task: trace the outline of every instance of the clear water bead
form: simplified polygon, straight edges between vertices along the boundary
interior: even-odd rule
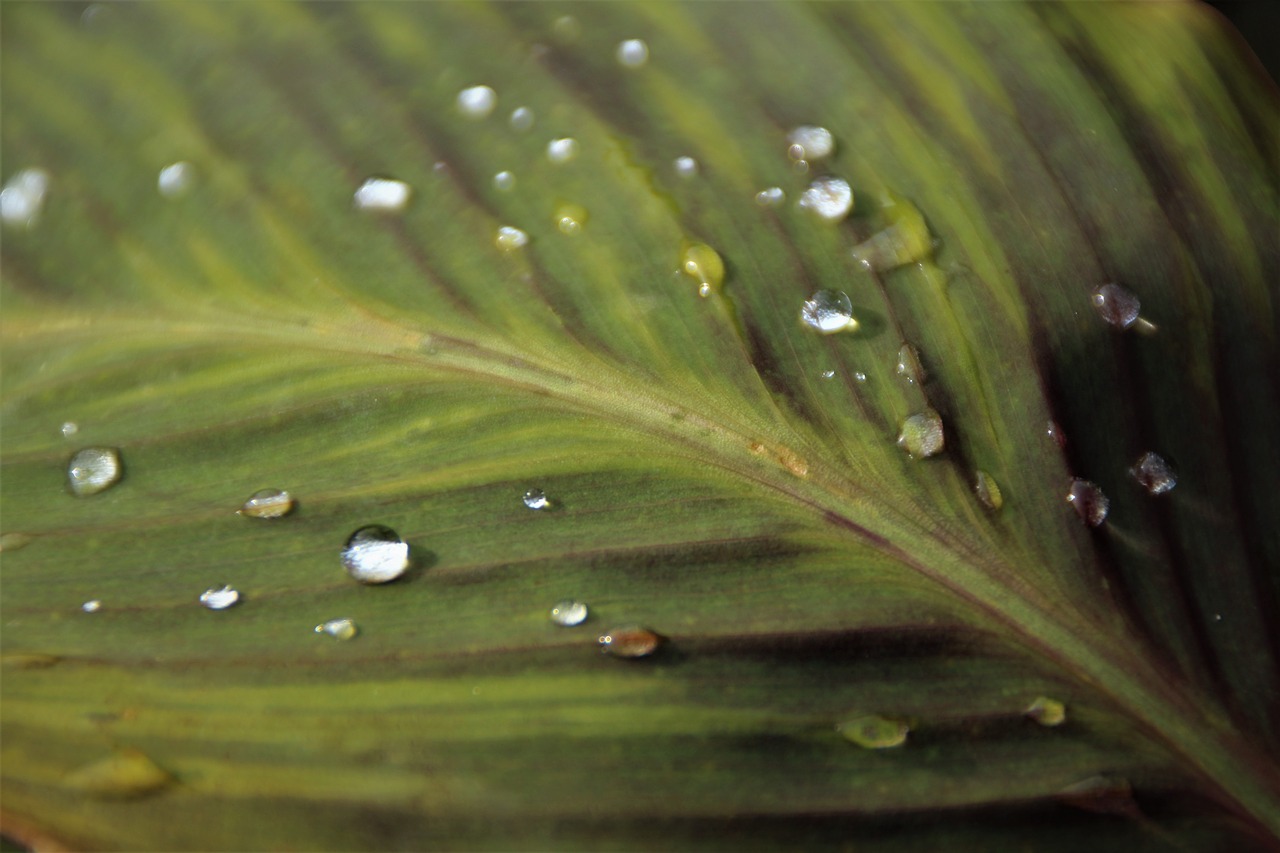
[[[63,423],[60,428],[60,431],[64,438],[70,438],[80,431],[77,423],[68,421]]]
[[[104,491],[120,481],[123,472],[118,449],[106,447],[90,447],[78,451],[71,459],[68,465],[68,484],[74,494],[81,497],[95,495]]]
[[[535,114],[531,109],[525,106],[517,107],[511,114],[509,120],[512,128],[518,131],[523,132],[531,130],[535,122]]]
[[[1093,305],[1105,322],[1118,329],[1128,329],[1139,319],[1140,301],[1132,292],[1117,284],[1108,283],[1098,287],[1093,293],[1091,299]]]
[[[639,68],[647,63],[649,55],[647,44],[643,40],[637,39],[623,40],[617,47],[616,54],[617,61],[623,66],[629,68]]]
[[[1024,711],[1025,715],[1040,725],[1047,727],[1056,727],[1066,721],[1066,708],[1063,702],[1051,698],[1040,696],[1033,700]]]
[[[588,215],[586,209],[576,204],[565,204],[558,207],[554,213],[553,218],[559,231],[564,234],[571,236],[578,234],[584,226]]]
[[[819,290],[803,303],[800,318],[805,325],[824,334],[831,334],[844,331],[855,331],[859,326],[858,321],[853,317],[851,301],[845,292],[832,290]]]
[[[603,653],[619,658],[636,659],[649,656],[656,652],[664,642],[664,638],[651,630],[640,626],[631,625],[614,629],[598,637],[598,643]]]
[[[341,618],[328,620],[315,626],[314,632],[327,634],[339,640],[350,640],[358,634],[358,627],[350,618]]]
[[[494,175],[493,182],[495,189],[504,192],[510,191],[514,188],[516,181],[514,174],[512,172],[503,170]]]
[[[253,494],[236,512],[241,515],[254,518],[273,519],[282,517],[290,513],[295,507],[295,502],[288,491],[277,489],[263,489]]]
[[[836,374],[834,370],[827,369],[821,372],[819,376],[823,379],[828,380],[834,379]]]
[[[495,244],[501,251],[513,251],[523,247],[529,242],[528,234],[521,229],[510,226],[501,226],[497,231],[495,238]]]
[[[787,138],[790,145],[788,153],[792,160],[820,160],[829,156],[834,151],[834,138],[830,131],[823,127],[811,126],[798,126],[789,133]]]
[[[896,373],[912,384],[920,384],[924,382],[926,375],[917,350],[911,344],[905,343],[899,348],[896,365]]]
[[[767,188],[758,192],[755,197],[756,203],[762,207],[771,207],[781,205],[785,200],[785,192],[778,186]]]
[[[913,458],[918,459],[926,458],[936,455],[944,449],[945,437],[943,421],[936,411],[928,410],[907,417],[903,422],[897,444],[901,447]]]
[[[589,614],[588,606],[584,603],[576,600],[561,600],[550,611],[550,619],[557,625],[564,627],[572,627],[580,625],[586,620]]]
[[[547,148],[547,157],[552,163],[559,164],[567,163],[577,156],[579,146],[575,139],[566,137],[554,139],[549,142]]]
[[[802,209],[809,210],[824,221],[836,222],[845,218],[853,208],[853,194],[849,183],[841,178],[827,177],[814,180],[800,197],[798,204]]]
[[[713,248],[704,244],[694,244],[686,247],[682,254],[681,261],[682,272],[699,283],[699,295],[706,298],[721,288],[725,275],[724,261]]]
[[[459,93],[456,100],[459,111],[468,118],[475,120],[481,120],[490,115],[496,104],[497,97],[495,91],[487,85],[478,85],[463,89]]]
[[[1142,455],[1129,470],[1130,475],[1151,495],[1161,495],[1171,490],[1177,485],[1177,478],[1175,472],[1164,458],[1153,452],[1147,452]]]
[[[673,161],[674,168],[676,173],[679,177],[687,179],[696,176],[699,170],[698,162],[692,157],[688,156],[680,156]]]
[[[405,182],[393,179],[373,177],[366,180],[354,193],[354,206],[360,210],[378,212],[397,212],[403,210],[408,203],[412,194],[412,188]]]
[[[369,525],[357,529],[348,539],[341,554],[341,562],[350,576],[361,583],[372,584],[386,583],[400,577],[409,567],[409,547],[393,529],[380,525]]]
[[[0,218],[4,223],[22,228],[30,228],[37,222],[45,201],[50,183],[50,176],[45,170],[37,168],[28,168],[15,173],[0,190]]]
[[[885,718],[877,715],[866,715],[837,724],[837,731],[847,740],[866,749],[884,749],[898,747],[905,743],[910,730],[909,725],[904,721]]]
[[[211,588],[202,593],[199,597],[199,602],[205,607],[211,610],[224,610],[238,603],[240,599],[240,593],[228,584],[220,588]]]
[[[170,198],[178,197],[189,191],[194,184],[195,176],[194,168],[189,162],[179,161],[164,167],[159,173],[157,185],[161,195]]]
[[[1073,507],[1084,523],[1091,527],[1097,527],[1105,521],[1109,511],[1109,500],[1099,487],[1095,483],[1079,478],[1074,478],[1071,482],[1066,499]]]
[[[993,511],[999,510],[1003,504],[1003,497],[999,486],[993,477],[984,471],[978,470],[975,475],[974,491],[980,502],[987,508]]]
[[[526,491],[523,497],[523,502],[529,509],[538,510],[546,509],[550,506],[550,502],[543,490],[535,488]]]
[[[853,374],[855,380],[860,383],[865,383],[867,380],[867,375],[863,372],[860,371]]]
[[[101,608],[101,601],[96,599],[84,602],[81,606],[82,611],[86,613],[91,613],[98,612]]]

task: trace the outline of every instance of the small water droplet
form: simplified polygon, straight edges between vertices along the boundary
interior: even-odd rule
[[[534,126],[535,120],[535,114],[529,107],[521,106],[512,111],[510,118],[510,124],[513,129],[520,132],[525,132],[530,130]]]
[[[1003,504],[1003,497],[999,486],[993,477],[984,471],[978,470],[975,475],[974,491],[980,502],[991,511],[999,510]]]
[[[378,584],[389,582],[403,575],[410,565],[409,546],[390,528],[380,525],[369,525],[357,529],[348,539],[341,554],[341,562],[350,576],[361,583]]]
[[[824,334],[833,334],[838,332],[855,331],[859,328],[859,323],[853,316],[852,305],[848,295],[841,291],[829,290],[821,290],[814,293],[802,306],[800,318],[805,325]]]
[[[623,66],[629,68],[639,68],[647,63],[649,56],[649,51],[646,43],[639,39],[628,39],[619,43],[616,50],[617,61]]]
[[[553,216],[558,229],[564,234],[572,236],[578,234],[585,225],[587,218],[587,210],[581,206],[574,204],[566,204],[558,207]]]
[[[499,250],[506,252],[513,251],[523,247],[529,242],[528,234],[521,229],[510,226],[502,226],[496,230],[495,244]]]
[[[793,161],[812,160],[820,160],[829,156],[834,151],[834,138],[830,131],[823,127],[811,126],[798,126],[789,133],[787,138],[790,144],[788,155]]]
[[[108,757],[81,767],[69,774],[65,780],[66,786],[92,796],[107,799],[125,799],[141,797],[157,792],[173,784],[177,780],[141,751],[131,748],[118,750]]]
[[[579,147],[578,143],[575,139],[566,137],[554,139],[549,142],[547,148],[547,157],[552,163],[563,164],[572,160],[577,156]]]
[[[325,633],[339,640],[348,640],[354,638],[358,632],[358,627],[349,617],[329,620],[315,626],[314,633]]]
[[[665,639],[648,628],[632,625],[614,629],[598,637],[598,643],[602,651],[614,657],[632,659],[647,657],[657,651]]]
[[[76,423],[68,421],[62,424],[60,431],[64,438],[69,438],[75,435],[80,430]]]
[[[1109,500],[1099,487],[1095,483],[1079,478],[1074,478],[1071,482],[1066,498],[1076,511],[1079,516],[1088,526],[1097,527],[1105,521],[1109,511]]]
[[[295,507],[295,502],[288,491],[277,489],[265,489],[255,492],[235,513],[248,517],[264,519],[274,519],[282,517],[290,513]]]
[[[692,157],[688,156],[682,156],[675,159],[673,165],[676,173],[679,177],[687,179],[696,176],[699,170],[698,162]]]
[[[841,178],[825,177],[814,180],[802,194],[798,202],[798,206],[815,214],[824,221],[836,222],[845,218],[853,208],[853,194],[849,184]]]
[[[586,620],[589,614],[588,606],[584,603],[576,600],[561,600],[550,611],[550,619],[557,625],[565,627],[572,627],[580,625]]]
[[[758,192],[755,197],[756,203],[762,207],[773,207],[782,204],[785,200],[785,192],[778,186],[767,188]]]
[[[945,440],[943,422],[937,412],[930,410],[909,416],[903,422],[897,442],[912,458],[919,459],[926,458],[936,455],[944,449]]]
[[[523,497],[523,503],[529,508],[535,510],[541,510],[550,507],[551,503],[546,494],[542,489],[535,488],[526,491]]]
[[[882,749],[898,747],[906,742],[910,727],[905,721],[889,719],[876,715],[867,715],[839,723],[836,729],[845,739],[859,746],[869,749]]]
[[[513,189],[516,182],[513,172],[503,170],[494,175],[493,182],[494,187],[499,191],[506,192]]]
[[[834,370],[823,370],[820,375],[822,379],[829,380],[834,378],[836,374]]]
[[[81,606],[82,611],[86,613],[94,613],[99,611],[102,605],[100,600],[95,599],[84,602]]]
[[[403,210],[408,203],[412,194],[412,188],[405,182],[393,179],[374,177],[366,180],[354,193],[354,206],[360,210],[375,212],[397,212]]]
[[[162,168],[158,177],[158,189],[161,195],[167,198],[176,198],[186,193],[194,186],[195,178],[195,169],[189,162],[179,161]]]
[[[240,599],[240,593],[228,584],[220,588],[209,588],[199,596],[199,601],[202,605],[211,610],[224,610],[238,603]]]
[[[463,89],[458,93],[456,101],[459,111],[466,117],[473,120],[481,120],[490,115],[496,104],[497,97],[495,91],[487,85],[478,85]]]
[[[904,378],[911,384],[923,384],[926,378],[926,373],[920,359],[918,352],[915,347],[907,343],[903,343],[898,352],[896,367],[896,373]]]
[[[1041,696],[1033,700],[1031,704],[1025,709],[1024,714],[1037,723],[1046,727],[1057,727],[1066,721],[1066,707],[1061,701]]]
[[[860,383],[865,383],[867,380],[867,375],[863,372],[859,371],[854,373],[853,375],[856,381]]]
[[[0,190],[0,218],[4,223],[25,229],[33,227],[38,220],[46,199],[50,183],[50,176],[45,170],[37,168],[28,168],[13,174]]]
[[[685,248],[681,257],[681,268],[684,273],[699,283],[699,295],[705,298],[719,290],[724,280],[725,270],[722,258],[713,248],[704,244],[692,244]]]
[[[89,447],[79,451],[73,455],[68,465],[68,483],[71,490],[76,496],[84,497],[99,494],[120,481],[123,472],[118,449],[106,447]]]
[[[932,255],[935,243],[922,214],[914,204],[890,192],[886,192],[882,200],[881,212],[886,219],[886,227],[851,250],[851,256],[869,270],[886,271],[925,259]]]
[[[1091,300],[1100,317],[1109,325],[1122,330],[1130,328],[1139,318],[1140,302],[1137,296],[1121,285],[1109,283],[1100,286],[1092,293]]]
[[[1171,490],[1177,485],[1177,477],[1169,463],[1161,456],[1153,452],[1147,452],[1142,455],[1129,470],[1130,475],[1152,495],[1161,495]]]

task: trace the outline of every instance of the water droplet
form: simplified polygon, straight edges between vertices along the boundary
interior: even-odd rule
[[[38,220],[48,192],[51,177],[45,170],[37,168],[29,168],[20,171],[11,176],[0,191],[0,218],[4,223],[26,229],[34,226]]]
[[[382,525],[369,525],[357,529],[348,539],[341,554],[342,564],[353,579],[368,584],[379,584],[394,580],[404,574],[410,565],[409,547],[394,530]]]
[[[459,111],[468,118],[474,120],[480,120],[486,118],[493,110],[496,104],[496,93],[492,88],[486,85],[478,85],[463,89],[459,93],[456,100]]]
[[[1147,452],[1142,455],[1129,470],[1130,475],[1152,495],[1161,495],[1171,490],[1177,485],[1177,477],[1172,468],[1164,458],[1153,452]]]
[[[904,721],[888,719],[877,715],[867,715],[839,723],[836,728],[845,739],[859,746],[869,749],[882,749],[898,747],[905,743],[911,727]]]
[[[376,212],[397,212],[403,210],[410,200],[412,189],[407,183],[398,180],[374,177],[366,180],[354,193],[354,206],[360,210]]]
[[[104,491],[120,481],[123,472],[118,449],[105,447],[89,447],[75,453],[68,464],[68,483],[71,490],[75,495],[82,497],[94,495]]]
[[[816,292],[803,304],[800,317],[805,325],[824,334],[830,334],[847,331],[856,331],[859,327],[859,323],[853,316],[851,301],[845,292],[832,290],[821,290]]]
[[[853,374],[856,381],[860,383],[863,383],[867,381],[867,375],[863,372],[858,371]]]
[[[869,270],[885,271],[922,260],[932,255],[935,244],[922,214],[914,204],[888,191],[882,199],[881,211],[886,221],[886,227],[851,250],[852,257]]]
[[[161,195],[170,198],[178,197],[186,193],[193,187],[195,179],[195,169],[189,162],[179,161],[162,168],[158,177],[158,189]]]
[[[1096,288],[1091,297],[1092,303],[1099,314],[1106,323],[1118,329],[1128,329],[1139,319],[1140,301],[1132,292],[1117,284],[1109,283]]]
[[[687,179],[696,176],[699,170],[698,162],[692,157],[688,156],[682,156],[675,159],[673,164],[676,173],[679,177]]]
[[[1073,478],[1066,499],[1074,508],[1079,516],[1088,526],[1097,527],[1105,521],[1109,511],[1109,500],[1099,487],[1095,483],[1079,478]]]
[[[785,200],[785,192],[778,186],[767,188],[758,192],[755,197],[756,203],[762,207],[771,207],[781,205]]]
[[[974,491],[981,503],[990,510],[999,510],[1003,504],[1003,498],[999,486],[993,477],[984,471],[978,470],[975,475]]]
[[[722,258],[713,248],[704,244],[691,244],[684,249],[681,259],[681,270],[699,283],[699,295],[705,298],[719,290],[724,280],[725,270]]]
[[[348,618],[332,619],[315,626],[314,632],[327,634],[339,640],[348,640],[354,638],[358,632],[358,628],[354,622]]]
[[[896,365],[896,373],[904,378],[911,384],[923,384],[926,378],[926,374],[919,357],[918,351],[911,344],[905,343],[899,348]]]
[[[572,627],[580,625],[586,620],[589,614],[588,606],[584,603],[576,600],[561,600],[550,611],[550,620],[561,627]]]
[[[798,207],[811,211],[824,221],[836,222],[845,218],[853,208],[853,194],[849,184],[843,179],[831,177],[815,179],[803,193],[798,202]]]
[[[240,599],[240,593],[228,584],[220,588],[209,588],[199,596],[199,601],[202,605],[211,610],[224,610],[236,604]]]
[[[919,459],[931,457],[943,451],[945,442],[943,422],[937,412],[926,410],[926,411],[909,416],[903,422],[897,442],[912,458]]]
[[[494,187],[499,191],[506,192],[513,189],[516,182],[513,172],[503,170],[494,175],[493,182]]]
[[[9,552],[16,551],[25,547],[33,541],[34,537],[28,534],[20,532],[7,532],[0,535],[0,552]]]
[[[574,204],[566,204],[558,207],[553,216],[558,229],[564,234],[572,236],[578,234],[585,225],[587,218],[587,210],[581,206]]]
[[[513,251],[527,245],[529,238],[527,233],[520,229],[512,226],[501,226],[497,231],[495,238],[495,245],[502,251]]]
[[[665,638],[646,628],[632,625],[614,629],[599,637],[598,642],[602,652],[618,658],[636,659],[649,656],[658,650]]]
[[[823,127],[809,126],[798,126],[789,133],[787,138],[790,144],[788,155],[794,161],[808,160],[820,160],[829,156],[834,151],[834,138],[830,131]]]
[[[649,55],[647,44],[643,40],[637,39],[630,39],[620,42],[616,51],[617,61],[626,68],[639,68],[647,63]]]
[[[542,489],[535,488],[526,491],[523,497],[523,502],[529,509],[540,510],[550,507],[551,503]]]
[[[834,370],[823,370],[820,375],[822,379],[829,380],[834,378],[836,374]]]
[[[1025,710],[1024,714],[1042,726],[1055,727],[1066,721],[1066,712],[1065,705],[1060,701],[1041,696],[1036,698]]]
[[[76,423],[68,421],[62,424],[60,431],[64,438],[68,438],[72,437],[80,430]]]
[[[175,778],[138,749],[120,749],[107,758],[82,766],[68,775],[65,780],[66,786],[94,797],[114,799],[124,799],[140,797],[162,790],[175,782]]]
[[[1053,421],[1047,422],[1045,434],[1054,441],[1059,448],[1064,448],[1068,442],[1064,432],[1060,426]]]
[[[554,139],[549,142],[547,148],[547,157],[552,163],[559,164],[567,163],[577,156],[579,145],[575,139],[566,137]]]
[[[98,612],[101,608],[101,601],[96,599],[95,599],[84,602],[81,606],[82,611],[86,613],[93,613]]]
[[[296,505],[290,493],[284,490],[276,489],[264,489],[256,492],[248,499],[244,503],[235,513],[248,517],[264,519],[274,519],[283,517],[292,512]]]
[[[513,129],[520,132],[525,132],[529,130],[534,126],[535,120],[535,114],[530,108],[523,106],[517,108],[511,113],[510,120],[510,124]]]

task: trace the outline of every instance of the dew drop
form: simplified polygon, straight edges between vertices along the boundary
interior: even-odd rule
[[[865,383],[867,380],[867,375],[863,372],[860,371],[853,374],[856,381],[860,383]]]
[[[824,221],[836,222],[845,218],[853,208],[853,194],[849,184],[841,178],[827,177],[814,180],[802,194],[798,202],[800,208],[811,211]]]
[[[778,186],[767,188],[758,192],[754,198],[758,206],[765,207],[773,207],[782,204],[785,200],[785,192]]]
[[[46,199],[50,183],[50,176],[45,170],[37,168],[28,168],[15,173],[0,189],[0,218],[4,223],[25,229],[33,227],[38,220]]]
[[[136,749],[120,749],[108,757],[81,767],[69,774],[65,779],[66,786],[91,796],[106,799],[132,799],[155,793],[173,784],[176,780],[145,754]]]
[[[582,206],[574,204],[566,204],[558,207],[553,216],[558,229],[564,234],[572,236],[580,233],[587,220],[587,211]]]
[[[692,157],[688,156],[680,156],[675,159],[673,163],[674,169],[677,175],[682,178],[688,179],[696,176],[699,170],[698,162]]]
[[[357,529],[348,539],[341,554],[341,561],[348,574],[357,581],[368,584],[379,584],[388,582],[400,577],[410,567],[409,547],[394,530],[382,525],[369,525]]]
[[[521,229],[510,226],[502,226],[496,230],[495,244],[499,250],[506,252],[517,250],[525,246],[529,241],[528,234]]]
[[[456,100],[459,111],[466,117],[473,120],[481,120],[490,115],[496,104],[496,93],[492,88],[486,85],[478,85],[463,89],[459,93]]]
[[[598,643],[602,652],[614,657],[632,659],[643,658],[651,655],[658,650],[665,639],[648,628],[632,625],[614,629],[598,637]]]
[[[510,124],[513,129],[520,132],[525,132],[530,130],[534,126],[535,120],[535,113],[528,107],[522,106],[514,109],[510,116]]]
[[[79,430],[78,424],[69,421],[63,423],[60,428],[60,431],[64,438],[69,438],[75,435]]]
[[[1147,452],[1142,455],[1129,470],[1130,475],[1152,495],[1161,495],[1171,490],[1177,485],[1177,478],[1173,469],[1164,458],[1153,452]]]
[[[101,608],[101,601],[96,599],[95,599],[84,602],[81,606],[81,610],[86,613],[93,613],[98,612]]]
[[[1066,709],[1064,704],[1057,700],[1041,696],[1032,701],[1030,705],[1025,709],[1024,714],[1037,723],[1046,727],[1057,727],[1066,721]]]
[[[685,248],[681,257],[681,268],[684,273],[699,283],[699,295],[705,298],[719,290],[724,280],[725,270],[723,260],[713,248],[704,244],[692,244]]]
[[[1079,516],[1088,526],[1097,527],[1105,521],[1109,511],[1109,500],[1099,487],[1095,483],[1079,478],[1074,478],[1071,482],[1066,499],[1074,508]]]
[[[945,442],[943,422],[937,412],[928,410],[909,416],[903,422],[897,444],[901,447],[914,459],[928,458],[937,454],[943,450]]]
[[[276,519],[289,514],[295,507],[295,502],[288,491],[277,489],[263,489],[251,495],[235,513],[248,517],[264,519]]]
[[[564,627],[572,627],[580,625],[586,620],[589,614],[588,606],[580,601],[568,599],[558,602],[550,611],[550,619],[554,624]]]
[[[855,331],[859,328],[859,323],[853,316],[852,305],[848,295],[841,291],[829,290],[819,290],[804,302],[800,314],[801,321],[807,326],[823,334],[833,334],[838,332]]]
[[[339,640],[348,640],[354,638],[358,633],[358,627],[349,617],[329,620],[315,626],[314,632],[327,634]]]
[[[999,510],[1003,504],[1003,497],[999,486],[993,477],[984,471],[978,470],[975,475],[974,491],[980,502],[987,508],[994,511]]]
[[[78,451],[71,459],[68,465],[68,483],[71,490],[76,496],[84,497],[94,495],[104,491],[120,481],[123,472],[118,449],[105,447],[90,447]]]
[[[360,210],[375,212],[397,212],[403,210],[408,203],[412,194],[412,189],[407,183],[393,179],[374,177],[364,181],[354,194],[354,206]]]
[[[513,172],[503,170],[495,174],[493,180],[493,186],[499,191],[506,192],[513,189],[516,182]]]
[[[911,344],[903,343],[898,352],[896,367],[896,373],[904,378],[911,384],[923,384],[926,378],[926,374],[919,357],[918,351]]]
[[[575,139],[567,137],[554,139],[549,142],[547,148],[547,157],[552,163],[563,164],[572,160],[577,156],[579,147],[578,143]]]
[[[551,503],[546,494],[542,489],[535,488],[526,491],[523,497],[523,502],[529,509],[538,510],[546,509],[550,507]]]
[[[640,68],[647,63],[649,55],[647,44],[641,39],[628,39],[619,43],[616,50],[617,61],[623,66],[629,68]]]
[[[220,588],[211,588],[202,593],[199,597],[200,604],[211,610],[226,610],[240,601],[240,593],[228,584]]]
[[[811,160],[820,160],[830,156],[834,149],[834,138],[830,131],[822,127],[804,125],[796,127],[789,133],[787,139],[790,144],[788,155],[793,161]]]
[[[928,258],[934,250],[934,241],[922,214],[916,206],[907,200],[889,192],[882,199],[881,211],[886,221],[887,226],[851,250],[851,256],[869,270],[885,271]]]
[[[888,719],[877,715],[866,715],[837,724],[837,731],[847,740],[866,749],[882,749],[898,747],[905,743],[911,727],[904,721]]]
[[[820,373],[820,377],[825,380],[829,380],[834,379],[835,375],[836,375],[834,370],[825,370]]]
[[[1140,301],[1131,291],[1118,284],[1107,283],[1094,290],[1091,300],[1100,317],[1109,325],[1122,330],[1130,328],[1139,319]]]
[[[189,162],[179,161],[164,167],[160,170],[157,183],[160,194],[167,198],[175,198],[185,194],[194,186],[195,176],[195,169]]]

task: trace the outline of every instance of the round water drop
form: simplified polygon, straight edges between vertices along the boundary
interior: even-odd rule
[[[975,475],[974,491],[980,502],[991,511],[999,510],[1003,504],[1003,498],[999,486],[993,477],[984,471],[978,470]]]
[[[380,584],[394,580],[404,574],[410,565],[409,547],[394,530],[382,525],[369,525],[357,529],[348,539],[341,554],[341,562],[351,577],[360,582],[368,584]]]
[[[905,343],[899,348],[896,365],[896,372],[912,384],[922,384],[927,377],[917,350],[910,344]]]
[[[1147,452],[1142,455],[1129,470],[1130,475],[1151,495],[1161,495],[1171,490],[1177,485],[1177,478],[1175,472],[1164,458],[1153,452]]]
[[[816,179],[802,194],[798,203],[800,208],[810,211],[823,220],[829,222],[837,222],[845,218],[853,208],[853,194],[849,184],[843,179],[830,177]]]
[[[1109,511],[1109,500],[1099,487],[1095,483],[1079,478],[1074,478],[1071,482],[1066,499],[1073,507],[1084,523],[1091,527],[1097,527],[1105,521]]]
[[[558,207],[553,215],[557,227],[562,233],[572,236],[578,234],[585,225],[587,218],[587,210],[581,206],[574,204],[566,204]]]
[[[1041,696],[1036,698],[1024,711],[1025,715],[1040,725],[1048,727],[1056,727],[1066,721],[1066,712],[1065,705],[1060,701]]]
[[[521,248],[529,242],[528,234],[521,229],[510,226],[502,226],[497,231],[495,238],[495,244],[497,248],[505,252],[513,251]]]
[[[681,259],[681,271],[699,283],[699,295],[705,298],[719,290],[724,280],[725,270],[723,260],[713,248],[704,244],[693,244],[684,249]]]
[[[564,627],[572,627],[580,625],[586,620],[589,614],[588,606],[584,603],[576,600],[561,600],[550,611],[550,619],[554,624]]]
[[[790,145],[788,153],[790,158],[797,161],[806,160],[820,160],[829,156],[834,151],[834,138],[830,131],[823,127],[809,126],[798,126],[789,133],[787,138]]]
[[[1093,293],[1091,299],[1093,305],[1105,322],[1118,329],[1129,329],[1139,318],[1140,302],[1136,295],[1120,285],[1108,283],[1098,287]]]
[[[81,606],[82,611],[86,613],[91,613],[98,612],[101,608],[101,601],[96,599],[95,599],[84,602]]]
[[[860,325],[853,316],[852,307],[849,297],[843,291],[821,290],[816,292],[803,304],[800,317],[805,325],[824,334],[831,334],[847,331],[856,331]]]
[[[512,190],[516,182],[513,172],[503,170],[494,175],[493,182],[495,189],[505,192]]]
[[[529,130],[534,126],[535,120],[535,114],[531,109],[525,106],[522,106],[515,109],[510,116],[510,124],[512,128],[520,132],[525,132]]]
[[[68,421],[63,423],[60,428],[60,431],[64,438],[69,438],[75,435],[80,430],[76,423]]]
[[[619,658],[634,659],[648,657],[658,650],[664,642],[664,638],[651,630],[640,626],[631,625],[614,629],[598,637],[598,643],[603,653]]]
[[[567,163],[577,156],[579,146],[575,139],[566,137],[554,139],[549,142],[547,148],[547,157],[552,163],[559,164]]]
[[[884,749],[898,747],[905,743],[910,729],[909,725],[904,721],[885,718],[877,715],[867,715],[839,723],[836,728],[839,733],[847,740],[866,749]]]
[[[199,601],[202,605],[211,610],[224,610],[238,603],[240,599],[240,593],[228,584],[220,588],[211,588],[202,593],[199,597]]]
[[[348,618],[330,619],[315,626],[314,632],[327,634],[339,640],[348,640],[354,638],[358,632],[358,628],[354,622]]]
[[[354,204],[357,209],[374,212],[397,212],[403,210],[408,203],[412,194],[412,189],[406,182],[392,179],[375,177],[365,180],[354,194]]]
[[[78,451],[71,459],[68,465],[68,483],[71,490],[76,496],[84,497],[94,495],[104,491],[120,481],[123,472],[118,449],[105,447],[90,447]]]
[[[195,169],[189,162],[179,161],[165,167],[159,172],[158,181],[158,189],[161,195],[167,198],[173,198],[181,196],[190,190],[194,184],[195,178]]]
[[[250,496],[236,513],[248,517],[266,519],[273,519],[282,517],[290,513],[295,507],[295,502],[289,492],[278,489],[263,489]]]
[[[782,204],[785,200],[785,192],[778,186],[767,188],[758,192],[755,197],[756,203],[762,207],[773,207]]]
[[[628,39],[618,44],[616,52],[617,61],[626,68],[639,68],[647,63],[649,55],[647,44],[643,40],[637,39]]]
[[[697,162],[693,157],[686,156],[682,156],[675,159],[673,164],[676,173],[679,177],[687,179],[696,176],[699,170],[699,166]]]
[[[540,510],[550,507],[551,503],[546,494],[542,489],[535,488],[526,491],[523,497],[523,502],[529,509]]]
[[[0,218],[4,223],[26,229],[35,225],[43,208],[50,183],[50,176],[45,170],[37,168],[28,168],[15,173],[0,189]]]
[[[486,118],[493,110],[496,104],[496,93],[492,88],[486,85],[478,85],[461,90],[456,98],[458,110],[465,116],[473,120],[480,120]]]
[[[928,458],[944,450],[945,440],[943,421],[936,411],[926,410],[925,412],[914,414],[906,418],[903,422],[897,444],[901,447],[914,459]]]

